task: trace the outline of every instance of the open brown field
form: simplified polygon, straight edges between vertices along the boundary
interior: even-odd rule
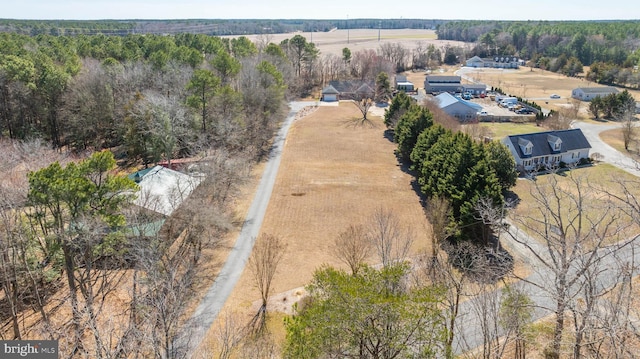
[[[308,42],[313,42],[320,51],[320,54],[335,54],[341,56],[343,48],[348,47],[352,53],[361,50],[378,49],[381,44],[386,43],[401,43],[406,48],[410,50],[416,47],[419,42],[426,46],[433,43],[436,47],[441,48],[449,44],[453,46],[464,46],[464,42],[438,40],[434,30],[408,29],[384,29],[380,30],[380,41],[378,41],[378,29],[339,29],[327,32],[302,32],[278,34],[260,35],[247,35],[248,38],[256,43],[265,42],[279,43],[285,39],[289,39],[298,34],[305,37]]]
[[[288,247],[272,286],[272,293],[279,296],[283,309],[299,298],[300,288],[309,283],[315,269],[324,264],[347,268],[332,256],[330,248],[335,238],[351,224],[364,224],[373,211],[379,208],[388,209],[397,214],[401,222],[414,230],[416,237],[413,250],[417,252],[431,249],[425,231],[428,225],[422,211],[418,196],[412,188],[412,176],[401,169],[394,154],[395,144],[384,137],[385,128],[380,117],[372,116],[372,125],[356,125],[353,121],[360,113],[352,103],[341,103],[334,107],[320,107],[310,115],[294,122],[289,132],[278,175],[261,231],[281,237],[286,241]],[[255,312],[255,303],[260,297],[249,270],[245,270],[240,281],[225,306],[225,311],[235,313],[245,324]],[[377,262],[374,256],[370,262]],[[209,338],[215,337],[212,331]]]

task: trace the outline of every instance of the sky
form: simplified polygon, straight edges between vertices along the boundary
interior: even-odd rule
[[[0,0],[0,18],[19,19],[59,19],[82,20],[113,19],[328,19],[371,18],[388,19],[395,18],[487,20],[617,20],[640,19],[640,0],[515,0],[511,1],[477,0],[408,0],[399,2],[375,0],[321,0],[317,1],[301,0],[37,0]]]

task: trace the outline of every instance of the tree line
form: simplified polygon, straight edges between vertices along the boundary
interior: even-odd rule
[[[640,59],[640,53],[634,44],[640,36],[640,28],[636,21],[584,21],[570,22],[548,21],[457,21],[440,25],[437,30],[439,39],[457,40],[474,43],[467,56],[491,57],[495,55],[516,55],[528,61],[530,66],[574,76],[583,72],[582,66],[591,66],[590,71],[586,74],[586,78],[599,83],[637,88],[640,84],[640,78],[637,71]]]
[[[293,33],[297,31],[307,32],[312,31],[326,32],[335,28],[346,29],[434,29],[440,24],[445,23],[449,20],[425,19],[345,19],[320,20],[308,19],[199,19],[173,20],[36,20],[0,19],[0,32],[11,32],[34,36],[42,34],[60,36],[91,35],[101,34],[123,36],[134,34],[172,34],[187,33],[219,36],[232,35],[259,34]]]

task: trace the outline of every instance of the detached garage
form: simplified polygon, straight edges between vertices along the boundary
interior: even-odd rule
[[[333,102],[338,101],[338,99],[339,91],[331,85],[329,85],[323,89],[321,93],[322,97],[322,101],[329,102]]]

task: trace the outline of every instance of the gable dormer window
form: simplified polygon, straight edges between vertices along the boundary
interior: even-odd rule
[[[561,150],[562,140],[558,137],[550,134],[547,136],[547,140],[552,150],[552,151],[556,152]]]
[[[524,155],[530,155],[532,154],[533,144],[531,141],[521,138],[518,141],[518,143]]]

